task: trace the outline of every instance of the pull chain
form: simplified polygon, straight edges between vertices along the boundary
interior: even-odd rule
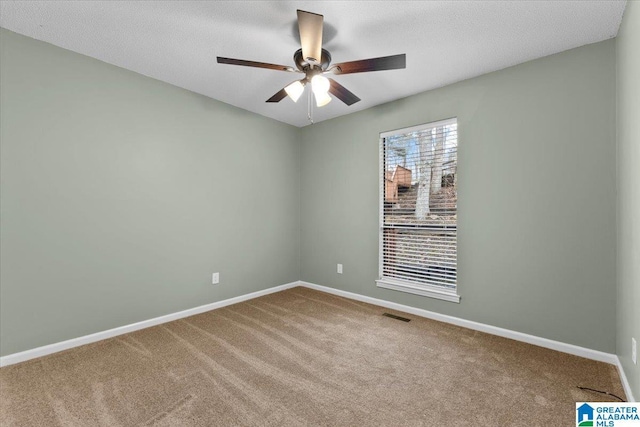
[[[312,95],[311,90],[308,91],[308,119],[312,125],[314,123],[312,115],[312,110],[313,106],[312,105]]]

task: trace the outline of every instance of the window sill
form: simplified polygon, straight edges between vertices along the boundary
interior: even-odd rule
[[[447,301],[458,303],[460,302],[460,297],[455,290],[448,290],[433,286],[413,283],[389,278],[381,278],[376,281],[377,286],[383,288],[409,293]]]

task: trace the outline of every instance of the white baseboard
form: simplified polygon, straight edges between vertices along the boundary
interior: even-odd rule
[[[616,364],[627,399],[630,402],[634,402],[636,401],[633,394],[625,372],[620,360],[616,356]]]
[[[299,281],[286,284],[208,304],[178,312],[131,324],[76,338],[0,357],[0,367],[6,366],[55,353],[120,335],[194,315],[241,302],[294,287],[299,286]]]

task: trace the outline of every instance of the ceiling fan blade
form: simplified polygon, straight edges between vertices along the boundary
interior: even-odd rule
[[[321,61],[321,55],[323,31],[323,15],[313,13],[300,10],[297,10],[299,33],[303,56],[303,59],[308,60],[312,60],[318,63]]]
[[[297,71],[292,68],[293,67],[287,66],[267,63],[252,61],[229,58],[221,57],[217,57],[217,62],[221,64],[237,65],[250,67],[261,68],[283,71],[293,72]]]
[[[279,102],[287,96],[287,94],[284,88],[283,88],[266,101],[266,102],[271,103],[275,103]]]
[[[330,69],[336,74],[345,74],[356,73],[385,70],[402,69],[406,68],[406,54],[399,54],[390,56],[374,58],[334,64]]]
[[[343,86],[334,80],[329,77],[330,85],[329,92],[333,95],[339,99],[348,106],[349,106],[361,100],[358,97]]]

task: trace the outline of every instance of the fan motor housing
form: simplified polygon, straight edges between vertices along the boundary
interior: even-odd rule
[[[327,50],[323,49],[321,51],[321,59],[320,63],[309,62],[303,58],[302,53],[302,49],[298,49],[294,54],[293,58],[296,65],[299,70],[305,72],[305,73],[315,67],[317,67],[324,71],[327,69],[331,61],[331,55]]]

